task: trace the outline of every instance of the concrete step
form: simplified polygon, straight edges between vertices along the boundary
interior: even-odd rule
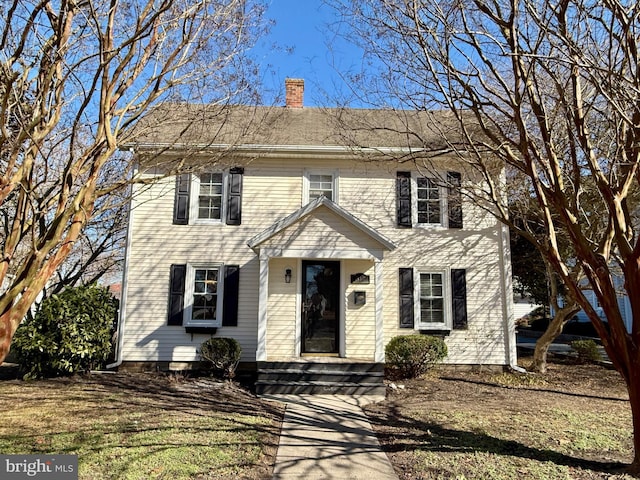
[[[314,381],[319,381],[345,383],[380,383],[384,378],[384,372],[358,372],[339,370],[296,369],[295,367],[288,369],[262,369],[258,370],[258,376],[259,380],[279,381],[283,382],[287,380],[307,382]]]
[[[276,362],[259,362],[255,386],[257,394],[335,394],[384,395],[386,391],[384,383],[384,364],[363,362],[299,361],[278,361]]]
[[[256,381],[256,394],[260,395],[279,394],[305,394],[318,395],[325,394],[348,395],[380,395],[384,396],[386,393],[386,386],[382,383],[354,383],[346,382],[342,383],[336,382],[311,381],[307,382],[299,381],[288,381],[284,382],[263,380]]]
[[[379,372],[384,373],[384,363],[362,362],[333,362],[329,360],[327,361],[264,361],[258,362],[257,366],[258,370],[277,369],[315,370],[347,371],[352,372]]]

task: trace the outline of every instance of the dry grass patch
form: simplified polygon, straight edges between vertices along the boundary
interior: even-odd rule
[[[270,479],[278,442],[279,430],[283,412],[278,405],[262,401],[235,385],[208,378],[179,378],[161,375],[131,375],[117,374],[26,382],[16,380],[0,382],[0,404],[4,420],[0,428],[0,451],[9,454],[67,453],[79,455],[80,478],[88,480],[117,479]]]
[[[386,402],[368,407],[367,413],[401,479],[423,480],[430,479],[493,479],[497,480],[526,479],[630,479],[623,469],[632,459],[632,439],[631,416],[626,389],[617,372],[598,366],[555,363],[546,375],[497,374],[486,372],[447,373],[444,369],[406,384],[406,388],[390,396]]]

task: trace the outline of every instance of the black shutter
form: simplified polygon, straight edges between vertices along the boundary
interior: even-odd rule
[[[244,169],[238,167],[230,169],[229,176],[229,182],[227,208],[227,219],[226,223],[229,225],[241,225],[242,185]]]
[[[182,325],[183,323],[184,300],[186,276],[186,265],[171,265],[170,276],[170,289],[169,302],[168,325]]]
[[[466,271],[463,269],[451,269],[452,291],[453,329],[466,329],[468,325],[467,316],[466,281]]]
[[[412,227],[411,212],[411,172],[397,172],[396,192],[397,204],[397,226]]]
[[[461,229],[463,227],[462,206],[462,197],[460,188],[461,186],[461,174],[458,172],[447,172],[447,182],[449,186],[448,191],[448,224],[449,228]]]
[[[191,179],[189,174],[181,174],[176,176],[175,198],[174,202],[173,223],[175,224],[184,225],[188,224],[189,218],[189,200]]]
[[[224,269],[223,313],[222,326],[237,326],[238,320],[238,304],[239,282],[239,265],[226,265]]]
[[[413,272],[413,268],[399,268],[399,324],[400,328],[414,328],[414,293]]]

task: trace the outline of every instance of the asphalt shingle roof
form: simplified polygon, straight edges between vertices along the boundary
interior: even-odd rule
[[[284,107],[216,106],[166,103],[157,107],[139,122],[132,137],[127,143],[129,147],[148,148],[152,146],[261,145],[302,146],[345,146],[366,148],[397,147],[426,148],[430,150],[446,149],[447,143],[462,141],[461,128],[456,118],[449,112],[331,108],[290,108]]]

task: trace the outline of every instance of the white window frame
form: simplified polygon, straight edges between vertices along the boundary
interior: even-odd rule
[[[313,175],[332,175],[332,194],[333,198],[331,199],[334,203],[338,203],[339,191],[339,171],[335,170],[309,169],[305,169],[303,181],[303,198],[302,204],[305,205],[310,202],[310,184],[311,182],[310,177]]]
[[[427,228],[444,229],[448,228],[448,189],[443,185],[444,181],[441,179],[446,178],[446,172],[443,177],[443,172],[435,172],[432,174],[423,174],[413,171],[411,179],[412,184],[411,187],[412,193],[411,197],[412,207],[412,224],[422,228]],[[437,223],[422,223],[418,222],[418,178],[428,178],[432,180],[437,184],[439,192],[440,208],[440,221]]]
[[[202,173],[222,174],[222,193],[220,218],[218,219],[199,218],[199,204],[200,182],[200,173],[195,173],[191,175],[190,197],[189,199],[190,205],[189,212],[190,224],[223,224],[226,217],[228,180],[228,172],[218,171],[207,171]]]
[[[414,286],[414,297],[417,301],[414,301],[414,318],[416,318],[415,326],[416,330],[452,330],[452,319],[453,315],[452,308],[451,273],[449,268],[442,269],[426,268],[415,269]],[[442,275],[443,283],[443,304],[444,322],[424,322],[421,316],[421,300],[420,293],[421,274],[438,274]]]
[[[221,263],[201,263],[196,264],[187,264],[185,284],[185,292],[183,326],[213,327],[221,327],[222,323],[224,290],[224,265]],[[194,301],[195,279],[195,272],[199,269],[218,269],[218,280],[216,310],[217,318],[214,320],[196,320],[192,319]]]

